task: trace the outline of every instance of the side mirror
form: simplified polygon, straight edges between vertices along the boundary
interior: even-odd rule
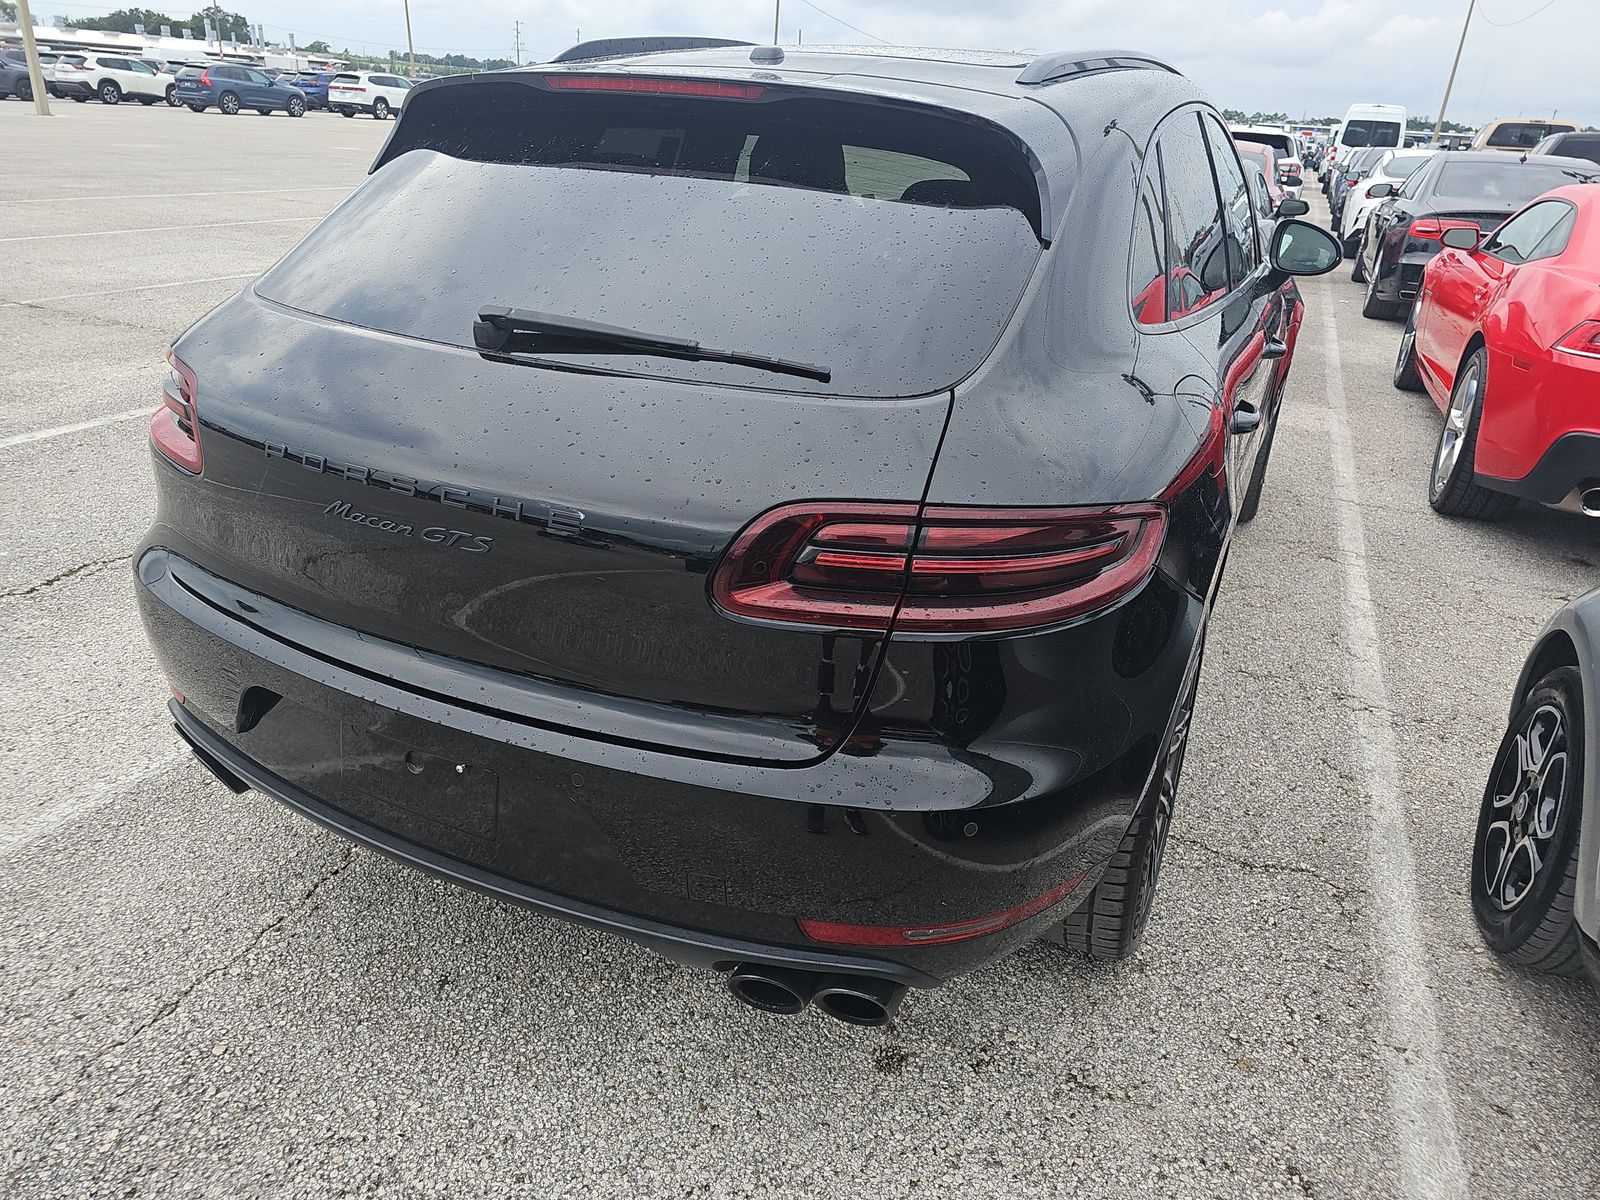
[[[1270,259],[1275,271],[1288,276],[1314,276],[1324,274],[1334,269],[1342,259],[1342,246],[1339,240],[1329,231],[1305,221],[1290,219],[1278,224],[1273,233]]]
[[[1368,189],[1367,193],[1370,197],[1377,198],[1387,197],[1394,194],[1394,184],[1386,182],[1373,183]]]
[[[1444,246],[1467,251],[1475,250],[1481,242],[1481,231],[1464,227],[1452,227],[1444,231],[1440,241]]]
[[[1285,197],[1278,205],[1275,211],[1277,216],[1284,218],[1299,217],[1307,214],[1310,210],[1309,203],[1305,200],[1293,197]]]

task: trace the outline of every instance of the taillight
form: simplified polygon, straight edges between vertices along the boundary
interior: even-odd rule
[[[1472,221],[1430,219],[1426,218],[1412,221],[1407,234],[1417,239],[1434,240],[1440,239],[1445,231],[1454,228],[1466,228],[1478,230],[1479,226]]]
[[[917,504],[823,503],[782,505],[758,518],[737,536],[712,576],[711,591],[717,607],[734,616],[779,623],[886,632],[890,626],[909,633],[977,633],[1035,628],[1066,621],[1112,605],[1140,585],[1152,571],[1163,540],[1167,510],[1159,503],[1054,509],[927,506],[918,519]]]
[[[1083,878],[1079,874],[1047,892],[1012,908],[972,919],[943,923],[939,925],[908,927],[847,924],[800,918],[798,923],[803,933],[814,941],[848,946],[908,946],[947,943],[995,933],[1036,915],[1066,898]]]
[[[1600,358],[1600,321],[1590,320],[1581,323],[1557,341],[1554,348],[1567,353],[1592,358]]]
[[[690,96],[750,100],[758,99],[766,90],[763,85],[683,79],[622,76],[582,75],[548,75],[543,80],[551,90],[580,90]]]
[[[209,70],[204,70],[199,77],[199,84],[202,86],[211,86],[212,82],[209,75]]]
[[[153,416],[151,423],[151,438],[156,449],[169,461],[188,472],[197,474],[201,471],[202,461],[199,428],[195,407],[196,378],[192,370],[172,352],[167,356],[176,378],[168,380],[163,389],[163,403]]]

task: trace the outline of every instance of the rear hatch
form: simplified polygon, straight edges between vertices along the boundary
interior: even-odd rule
[[[956,384],[993,349],[1039,257],[1036,186],[1015,148],[971,121],[801,97],[765,103],[674,95],[558,95],[519,85],[455,87],[467,112],[425,102],[409,108],[398,132],[422,124],[418,148],[387,149],[388,163],[255,285],[188,332],[175,349],[195,374],[205,456],[199,502],[181,505],[179,549],[213,572],[344,629],[516,676],[534,712],[593,736],[729,758],[803,764],[842,741],[870,688],[883,636],[738,621],[717,611],[708,594],[709,574],[738,530],[775,505],[815,500],[920,501]],[[827,381],[741,365],[554,344],[504,358],[474,348],[477,314],[495,305],[538,311],[825,367]]]

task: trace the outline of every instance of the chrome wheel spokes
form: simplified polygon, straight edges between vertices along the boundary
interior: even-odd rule
[[[1552,853],[1550,844],[1557,831],[1568,780],[1565,724],[1560,709],[1544,704],[1531,715],[1524,730],[1517,734],[1491,789],[1491,804],[1498,818],[1484,831],[1483,860],[1484,881],[1489,900],[1502,911],[1511,911],[1527,896]]]
[[[1444,491],[1454,473],[1469,429],[1480,391],[1481,375],[1478,366],[1475,361],[1468,369],[1454,391],[1439,442],[1432,482],[1433,494],[1437,496]]]

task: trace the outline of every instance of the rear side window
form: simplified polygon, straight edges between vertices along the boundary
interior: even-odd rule
[[[1138,196],[1130,258],[1130,280],[1131,302],[1135,320],[1142,324],[1160,324],[1169,319],[1166,283],[1165,248],[1166,222],[1160,188],[1160,173],[1152,157]]]
[[[1158,143],[1159,162],[1167,203],[1166,256],[1170,319],[1177,320],[1198,311],[1224,296],[1230,282],[1223,218],[1198,113],[1188,112],[1171,119],[1162,129]]]
[[[1565,201],[1552,200],[1533,205],[1504,224],[1486,244],[1485,251],[1513,264],[1517,264],[1558,255],[1564,251],[1571,232],[1575,209]]]

